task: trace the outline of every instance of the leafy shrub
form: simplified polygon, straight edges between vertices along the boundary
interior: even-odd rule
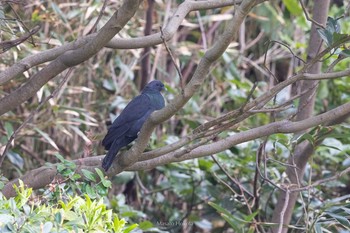
[[[137,227],[138,224],[126,225],[126,219],[119,219],[117,215],[103,203],[103,198],[92,200],[86,193],[84,197],[76,196],[68,196],[69,200],[65,201],[60,200],[56,205],[45,204],[40,200],[33,197],[31,188],[25,188],[21,180],[19,187],[15,186],[17,196],[14,198],[6,199],[0,192],[0,232],[88,232],[129,232]]]

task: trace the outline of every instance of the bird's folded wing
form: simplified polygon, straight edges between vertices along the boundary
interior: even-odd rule
[[[141,94],[133,99],[125,108],[113,123],[109,129],[107,134],[103,140],[102,143],[106,150],[110,150],[109,149],[114,140],[119,138],[125,135],[128,131],[138,120],[142,118],[147,114],[148,114],[152,106],[150,99],[147,95]]]

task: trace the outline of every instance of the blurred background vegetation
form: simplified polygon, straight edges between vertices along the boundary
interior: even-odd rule
[[[67,183],[36,191],[35,199],[31,202],[56,205],[57,201],[77,195],[87,202],[83,194],[89,194],[90,198],[98,200],[103,197],[106,205],[130,224],[139,223],[138,231],[205,232],[253,232],[257,225],[252,220],[258,214],[261,221],[259,228],[269,229],[263,223],[269,221],[276,201],[276,188],[262,181],[259,189],[260,201],[249,209],[242,197],[240,188],[234,181],[239,181],[249,192],[253,192],[256,169],[256,152],[263,139],[238,145],[216,155],[158,167],[149,171],[125,172],[111,179],[113,185],[95,185],[90,176],[91,183],[79,183],[73,175],[75,170],[68,161],[84,157],[105,154],[100,142],[106,132],[107,126],[150,79],[160,79],[166,84],[168,92],[163,95],[169,101],[180,91],[178,74],[163,44],[146,49],[120,50],[104,49],[91,59],[73,68],[68,80],[58,94],[36,113],[32,122],[20,131],[1,168],[1,175],[10,180],[44,164],[60,162],[64,165],[61,170],[67,178]],[[311,23],[306,20],[300,5],[294,0],[265,2],[253,10],[241,28],[237,41],[233,41],[222,57],[216,62],[201,89],[172,119],[162,124],[154,133],[149,144],[150,150],[173,142],[207,121],[215,118],[244,104],[253,85],[256,81],[259,85],[253,95],[259,95],[275,84],[264,67],[264,57],[268,48],[266,64],[281,82],[292,74],[300,65],[286,47],[278,43],[267,43],[273,40],[286,44],[295,54],[305,59]],[[104,4],[103,0],[75,1],[66,0],[56,1],[47,0],[23,1],[0,1],[0,41],[6,41],[16,39],[38,25],[42,28],[25,42],[10,48],[4,43],[0,43],[0,72],[27,56],[67,43],[89,33],[96,21]],[[349,218],[350,209],[346,202],[350,194],[349,177],[343,177],[338,180],[318,186],[312,190],[301,194],[291,225],[302,228],[307,220],[310,232],[322,229],[326,232],[349,232],[350,227]],[[210,47],[223,29],[226,21],[232,17],[233,7],[228,7],[190,13],[173,38],[168,44],[181,68],[185,83],[189,80],[206,48]],[[308,165],[305,180],[316,180],[330,176],[350,165],[349,123],[332,128],[333,132],[317,149],[315,155]],[[151,1],[144,1],[137,14],[118,35],[123,38],[144,36],[146,23],[151,23],[150,33],[158,32],[172,12],[182,1]],[[36,107],[56,89],[65,72],[59,77],[52,80],[32,98],[20,107],[0,117],[0,149],[4,147],[13,132]],[[270,158],[267,171],[272,180],[278,182],[283,179],[285,168],[284,163],[290,154],[294,140],[293,135],[277,134],[268,138],[266,150]],[[317,94],[316,113],[322,113],[350,100],[350,77],[322,81]],[[12,91],[39,69],[39,65],[0,87],[1,97]],[[271,121],[272,117],[265,113],[249,118],[238,129],[246,129],[265,124]],[[98,30],[121,4],[120,0],[109,0],[97,27]],[[337,18],[347,14],[346,8],[341,1],[332,1],[329,17]],[[325,129],[315,128],[307,140],[317,140]],[[338,21],[344,33],[348,33],[350,25],[347,17]],[[342,70],[350,65],[347,59],[336,65],[335,70]],[[330,56],[324,63],[324,71],[337,56]],[[308,1],[307,8],[310,12],[315,1]],[[303,209],[302,201],[307,202],[308,210]],[[144,75],[145,69],[154,76]],[[231,134],[235,132],[223,132],[222,135]],[[151,18],[145,17],[148,10]]]

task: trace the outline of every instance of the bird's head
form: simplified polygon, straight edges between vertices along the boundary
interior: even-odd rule
[[[164,84],[160,81],[158,80],[156,80],[149,82],[145,87],[142,92],[147,91],[160,91],[158,92],[165,90]]]

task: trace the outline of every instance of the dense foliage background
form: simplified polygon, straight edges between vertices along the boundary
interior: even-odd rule
[[[315,127],[302,136],[293,134],[275,134],[268,137],[240,144],[215,155],[157,167],[151,170],[132,172],[124,172],[108,180],[99,170],[99,176],[86,170],[83,178],[74,172],[76,166],[71,160],[105,154],[100,142],[106,132],[107,126],[150,79],[159,79],[165,83],[168,91],[163,95],[168,102],[181,92],[178,73],[164,45],[158,45],[145,49],[120,50],[104,48],[94,57],[51,80],[25,103],[0,117],[0,152],[4,149],[11,135],[32,112],[36,111],[32,121],[18,133],[1,166],[1,187],[9,180],[21,176],[27,171],[46,165],[59,164],[58,170],[64,179],[53,183],[48,187],[33,191],[22,187],[19,196],[11,201],[0,194],[0,229],[15,229],[19,232],[39,232],[35,225],[43,232],[80,229],[102,231],[126,231],[215,232],[267,232],[277,198],[275,185],[286,179],[284,171],[295,144],[305,139],[318,146],[307,166],[303,181],[307,184],[329,177],[349,167],[350,138],[348,121],[333,127]],[[242,25],[238,36],[211,69],[199,92],[174,116],[155,130],[149,143],[149,150],[170,144],[187,135],[202,124],[240,107],[250,98],[260,96],[277,83],[283,81],[300,69],[302,63],[296,56],[306,60],[311,24],[306,18],[301,5],[295,0],[283,0],[263,3],[254,8]],[[26,40],[17,44],[0,42],[0,72],[17,62],[31,55],[61,45],[98,30],[121,4],[118,0],[107,1],[105,9],[103,1],[96,0],[82,1],[1,1],[0,6],[0,41],[9,41],[19,38],[40,24],[40,29]],[[349,176],[342,176],[336,180],[318,185],[301,192],[290,225],[290,232],[350,232]],[[191,12],[171,40],[167,44],[181,70],[183,83],[188,82],[205,50],[212,45],[223,30],[226,21],[232,18],[234,6]],[[156,1],[150,0],[143,3],[135,15],[119,33],[120,37],[137,37],[158,32],[176,8],[182,1]],[[315,114],[325,112],[350,100],[350,77],[339,79],[322,80],[316,93]],[[223,137],[295,114],[299,100],[295,101],[279,114],[259,113],[236,125],[234,129],[221,132],[217,137]],[[349,33],[348,6],[334,1],[331,5],[329,15],[344,34]],[[17,78],[3,84],[0,89],[0,96],[8,94],[42,67],[36,66],[25,72]],[[279,94],[269,105],[283,103],[299,87],[295,86]],[[261,171],[257,169],[258,153],[263,142],[265,146],[266,165]],[[339,57],[333,52],[323,60],[323,72]],[[349,68],[349,59],[344,59],[334,67],[334,72]],[[55,96],[37,110],[39,103],[52,95],[56,89]],[[314,1],[309,1],[305,8],[310,12],[313,7]],[[268,174],[269,181],[259,176],[259,171]],[[88,204],[88,211],[99,209],[93,213],[86,213],[82,208]],[[68,79],[60,88],[62,78]],[[101,220],[85,221],[90,217]],[[269,72],[273,72],[275,79],[271,78]],[[255,84],[256,90],[250,94]],[[98,19],[97,30],[94,24]],[[327,34],[323,38],[327,43]]]

